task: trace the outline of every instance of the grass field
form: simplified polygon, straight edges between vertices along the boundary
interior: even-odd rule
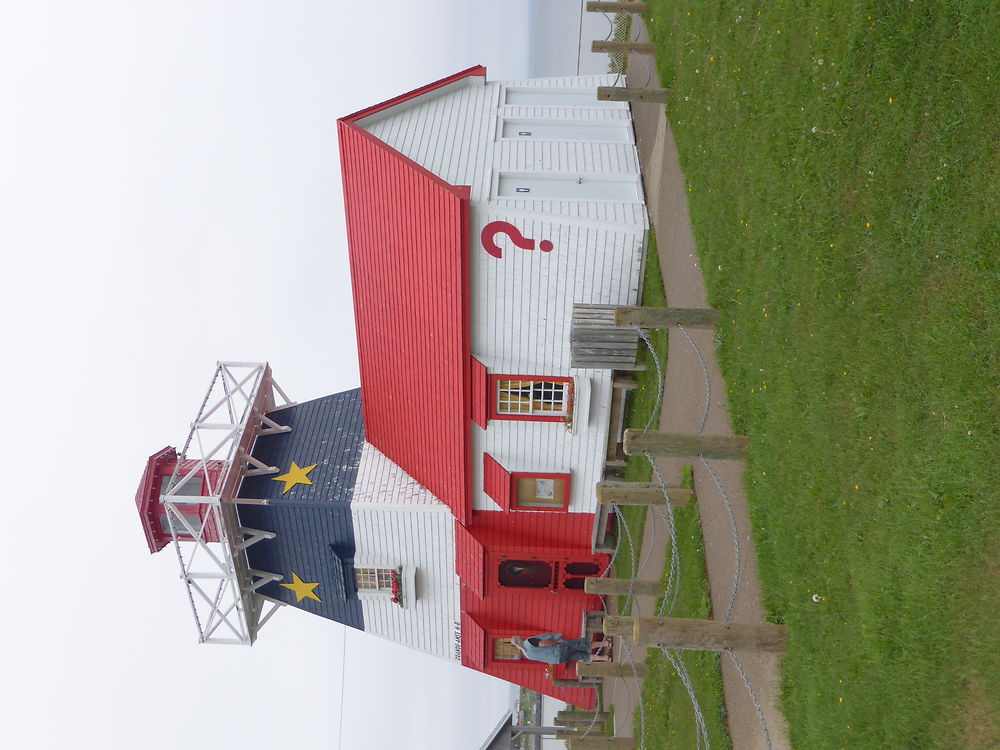
[[[1000,748],[1000,650],[994,622],[1000,607],[1000,242],[998,234],[998,20],[989,1],[837,2],[654,0],[647,22],[657,47],[660,76],[673,90],[669,113],[688,187],[693,226],[713,306],[722,312],[717,338],[736,430],[752,438],[747,483],[768,614],[789,627],[790,641],[784,664],[783,701],[795,748]]]

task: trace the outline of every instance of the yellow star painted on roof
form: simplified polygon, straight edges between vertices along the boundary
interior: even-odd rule
[[[314,593],[314,589],[320,584],[317,583],[305,583],[293,571],[293,584],[283,583],[279,585],[289,589],[295,593],[296,598],[296,602],[300,602],[303,598],[307,598],[322,602],[322,600]]]
[[[290,489],[299,484],[312,485],[312,483],[307,476],[311,470],[315,468],[316,464],[304,468],[300,467],[293,461],[292,461],[290,470],[285,474],[276,477],[272,477],[272,481],[284,481],[283,494],[287,493]]]

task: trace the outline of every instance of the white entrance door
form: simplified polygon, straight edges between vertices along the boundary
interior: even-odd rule
[[[506,138],[523,139],[631,143],[630,128],[628,122],[602,121],[593,121],[569,119],[536,120],[504,119],[502,137]]]
[[[522,174],[524,175],[501,175],[499,179],[498,197],[562,200],[639,202],[640,198],[637,179],[608,178],[580,175]]]

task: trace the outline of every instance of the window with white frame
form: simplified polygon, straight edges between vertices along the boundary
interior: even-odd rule
[[[359,592],[380,592],[391,593],[393,588],[393,582],[398,580],[398,570],[386,568],[360,567],[354,569],[355,584]]]
[[[370,600],[386,600],[405,609],[410,607],[417,600],[416,581],[416,570],[414,566],[387,567],[384,563],[369,563],[354,567],[355,589],[359,598]]]
[[[535,379],[529,380],[497,379],[496,384],[496,414],[500,416],[545,417],[556,417],[565,416],[568,412],[569,403],[570,383],[564,380],[549,380]]]

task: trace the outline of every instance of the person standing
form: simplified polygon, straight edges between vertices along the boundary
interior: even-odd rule
[[[511,643],[523,653],[527,659],[550,664],[562,664],[574,661],[589,662],[593,660],[605,661],[608,657],[596,657],[591,653],[592,643],[590,638],[564,639],[562,633],[548,633],[524,638],[517,636],[511,637]],[[601,646],[608,645],[605,641]]]

